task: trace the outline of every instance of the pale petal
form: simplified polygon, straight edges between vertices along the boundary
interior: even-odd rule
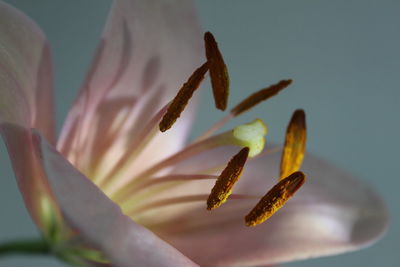
[[[42,162],[52,190],[56,198],[59,203],[63,214],[72,227],[76,228],[83,237],[105,253],[111,260],[115,266],[195,266],[193,262],[145,228],[137,224],[121,213],[120,208],[115,204],[106,196],[89,180],[75,168],[36,132],[37,144],[40,148]]]
[[[53,97],[52,66],[50,52],[46,39],[42,32],[34,22],[29,19],[26,15],[7,4],[0,2],[0,122],[7,122],[19,124],[28,128],[34,127],[38,129],[52,142],[54,142]]]
[[[202,48],[201,35],[191,1],[181,0],[155,1],[119,0],[114,3],[92,66],[76,103],[68,116],[58,147],[61,152],[65,155],[85,173],[99,165],[112,167],[122,156],[130,152],[126,150],[135,135],[157,111],[171,100],[186,79],[201,63]],[[175,127],[166,134],[159,134],[142,155],[143,160],[135,168],[136,172],[158,160],[178,150],[185,141],[196,104],[191,103]],[[112,105],[112,114],[104,117],[104,110],[109,110]],[[105,157],[104,164],[99,164],[99,156]]]
[[[130,195],[121,204],[128,215],[145,225],[157,225],[167,221],[198,207],[202,209],[206,207],[206,199],[215,183],[215,179],[208,179],[192,180],[188,178],[187,180],[170,181],[166,183],[159,183],[149,187],[136,191],[133,187]],[[218,176],[225,167],[228,162],[240,149],[240,147],[232,146],[225,146],[207,150],[204,152],[182,159],[179,163],[173,165],[173,169],[167,168],[163,175],[156,175],[151,179],[156,180],[161,176],[166,175],[178,175],[184,177],[187,175],[198,174]],[[136,213],[137,200],[140,199],[140,206],[150,205],[157,202],[162,202],[167,199],[185,197],[194,195],[204,195],[204,201],[191,201],[184,204],[163,206],[159,208],[148,209],[144,212]]]
[[[347,174],[338,170],[325,162],[312,156],[308,155],[302,169],[308,176],[308,180],[293,199],[270,219],[263,224],[255,227],[246,227],[244,223],[244,217],[258,200],[230,200],[218,209],[212,212],[206,211],[204,206],[188,212],[162,225],[158,225],[159,233],[162,237],[201,265],[218,265],[222,266],[233,265],[251,265],[270,264],[339,253],[357,249],[369,245],[380,237],[386,231],[388,220],[387,211],[382,201],[371,188],[355,180]],[[253,195],[264,195],[269,188],[277,181],[280,155],[276,153],[272,155],[258,158],[249,162],[245,168],[245,172],[238,185],[234,187],[234,193]],[[211,166],[214,158],[210,154],[209,161]]]
[[[41,230],[46,234],[50,234],[49,232],[54,225],[48,225],[52,223],[49,217],[42,211],[51,209],[53,213],[52,216],[57,216],[57,207],[53,200],[41,167],[40,161],[39,161],[35,152],[36,147],[34,146],[31,131],[19,125],[7,123],[0,123],[0,133],[6,145],[18,184],[26,205],[33,219]]]

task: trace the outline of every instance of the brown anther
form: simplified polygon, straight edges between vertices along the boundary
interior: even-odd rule
[[[220,52],[216,41],[214,37],[209,31],[204,34],[206,57],[209,64],[210,77],[212,85],[215,104],[218,109],[222,110],[226,110],[229,93],[229,77],[227,67]]]
[[[306,132],[306,123],[305,112],[301,109],[294,112],[290,121],[287,128],[284,146],[281,159],[280,172],[280,179],[284,178],[290,174],[300,169],[305,154],[306,140],[307,135]]]
[[[283,206],[294,194],[304,183],[306,179],[305,175],[301,172],[296,172],[280,181],[271,189],[268,192],[257,204],[250,212],[245,218],[245,222],[247,226],[255,226],[262,223],[269,218]]]
[[[184,83],[182,87],[169,106],[159,125],[160,132],[164,132],[172,127],[172,126],[180,116],[194,92],[200,85],[208,69],[208,64],[206,61],[202,66],[195,70],[186,83]]]
[[[243,168],[248,157],[249,152],[249,148],[245,147],[230,160],[226,167],[218,178],[213,188],[212,189],[207,201],[207,209],[210,210],[217,208],[224,203],[232,192],[233,185],[237,182],[241,175]]]
[[[261,102],[266,100],[277,94],[292,83],[292,80],[288,79],[290,80],[282,80],[276,84],[270,86],[266,88],[260,90],[247,97],[247,98],[242,101],[231,110],[231,113],[235,116],[237,116],[242,113],[247,111],[257,105]]]

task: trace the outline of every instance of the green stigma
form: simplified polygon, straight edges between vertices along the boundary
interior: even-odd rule
[[[261,153],[263,149],[265,144],[265,140],[264,136],[266,135],[268,131],[267,127],[261,119],[257,119],[252,122],[240,125],[234,128],[232,132],[234,139],[235,144],[244,147],[249,147],[250,151],[249,152],[249,157],[253,157]]]

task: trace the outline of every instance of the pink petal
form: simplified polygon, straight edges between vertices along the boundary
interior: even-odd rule
[[[79,96],[66,121],[58,147],[62,153],[79,166],[80,170],[85,172],[94,165],[98,165],[99,155],[111,158],[114,162],[107,161],[110,166],[129,151],[124,150],[132,141],[133,137],[157,111],[171,100],[186,79],[201,63],[202,47],[201,35],[191,1],[119,0],[114,3],[92,66]],[[192,119],[195,106],[194,100],[172,131],[166,134],[160,134],[142,155],[146,159],[134,168],[143,168],[178,150],[185,141]],[[103,116],[105,111],[113,110],[108,116]],[[73,155],[74,151],[79,151],[79,159]],[[116,126],[118,120],[123,122]]]
[[[7,4],[0,2],[0,95],[1,99],[0,104],[0,122],[6,122],[15,123],[29,128],[33,127],[39,129],[49,140],[54,141],[53,98],[52,66],[50,52],[46,39],[42,32],[35,23],[24,14]]]
[[[83,237],[100,249],[109,257],[115,266],[196,266],[193,262],[145,228],[137,224],[126,216],[122,214],[120,208],[115,204],[89,180],[77,170],[61,155],[36,132],[37,144],[40,148],[42,162],[52,190],[60,205],[63,214],[72,227],[76,228]]]
[[[0,123],[0,133],[6,145],[18,184],[26,205],[33,219],[45,234],[51,234],[47,231],[51,231],[45,217],[43,217],[43,199],[47,199],[52,207],[55,216],[57,216],[57,206],[52,199],[51,194],[44,176],[41,165],[35,152],[36,147],[34,146],[31,131],[18,125],[9,123]]]
[[[302,169],[308,176],[306,183],[292,200],[268,221],[261,225],[249,228],[244,225],[244,217],[258,200],[230,200],[220,208],[212,212],[206,211],[204,207],[197,208],[178,217],[165,224],[163,229],[158,232],[161,236],[195,261],[202,265],[213,265],[226,266],[231,264],[247,266],[278,263],[345,252],[368,246],[382,236],[387,227],[388,221],[387,211],[383,202],[371,188],[355,180],[347,174],[338,170],[327,163],[312,156],[308,156]],[[261,157],[251,161],[245,168],[245,172],[238,185],[234,187],[234,193],[253,195],[264,195],[269,188],[277,181],[280,155],[276,153],[273,155]],[[209,155],[209,164],[213,166],[213,160],[221,155]],[[202,164],[207,164],[204,160]]]

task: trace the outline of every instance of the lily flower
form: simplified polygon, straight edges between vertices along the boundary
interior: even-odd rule
[[[188,0],[115,0],[87,77],[57,139],[54,127],[52,66],[50,49],[45,37],[37,25],[24,14],[7,4],[0,1],[0,131],[9,153],[17,181],[28,211],[43,235],[45,249],[74,265],[152,266],[259,266],[340,253],[368,246],[383,234],[387,226],[388,216],[383,202],[372,189],[322,160],[307,154],[303,161],[306,137],[305,114],[301,109],[295,112],[288,126],[284,148],[267,144],[263,151],[267,126],[259,119],[222,133],[215,133],[223,124],[288,86],[292,81],[285,80],[252,95],[234,107],[224,119],[188,145],[187,136],[193,123],[197,105],[196,90],[208,72],[211,79],[217,108],[224,110],[228,103],[229,80],[223,58],[211,33],[205,33],[205,46],[192,3]]]

